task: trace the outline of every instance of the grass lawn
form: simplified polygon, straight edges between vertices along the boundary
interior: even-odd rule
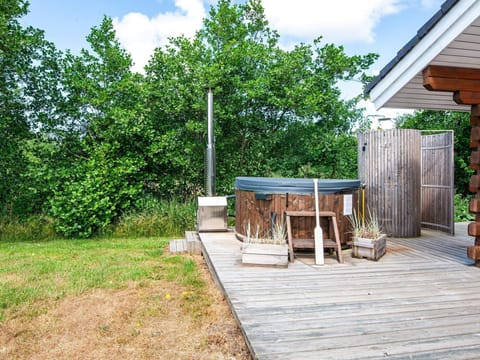
[[[226,304],[214,286],[200,256],[172,255],[165,251],[168,239],[150,238],[129,239],[123,238],[109,238],[93,240],[57,240],[41,242],[0,243],[0,357],[31,358],[73,357],[92,358],[109,358],[113,356],[125,358],[248,358],[243,340]]]

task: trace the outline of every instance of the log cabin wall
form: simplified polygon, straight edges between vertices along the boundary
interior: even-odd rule
[[[390,236],[399,237],[415,237],[420,235],[421,229],[421,134],[420,130],[398,129],[378,131],[369,131],[358,135],[358,171],[360,181],[366,185],[365,193],[367,208],[375,213],[383,230]]]
[[[475,215],[475,222],[471,222],[468,226],[468,235],[474,237],[474,245],[468,247],[467,252],[468,257],[475,260],[476,266],[480,266],[480,191],[479,193],[480,185],[480,105],[472,105],[471,110],[471,121],[470,121],[472,128],[471,132],[470,145],[472,151],[470,159],[470,167],[477,172],[471,177],[469,184],[469,190],[475,194],[475,198],[470,201],[469,208],[470,212]]]
[[[472,153],[470,159],[470,167],[474,170],[476,170],[476,174],[471,177],[469,185],[469,190],[476,194],[474,199],[470,200],[469,211],[475,215],[475,222],[470,223],[468,227],[468,235],[474,237],[474,245],[468,247],[467,252],[468,257],[475,260],[476,266],[480,266],[480,192],[480,163],[479,165],[480,156],[478,152],[480,151],[480,69],[429,65],[423,71],[423,86],[430,91],[453,92],[453,99],[457,104],[466,105],[471,105],[471,112],[470,123],[472,127],[471,131],[470,146]]]
[[[270,234],[272,214],[276,214],[276,220],[284,221],[283,217],[284,211],[315,211],[314,194],[258,194],[252,191],[236,190],[236,224],[235,229],[238,234],[245,235],[248,224],[250,223],[251,233],[255,234],[258,224],[258,232],[260,237],[268,237]],[[335,212],[337,220],[341,243],[346,245],[351,239],[351,226],[350,221],[347,216],[344,216],[344,194],[319,194],[319,207],[320,211],[331,211]],[[315,218],[298,218],[296,217],[291,219],[292,223],[292,237],[301,239],[314,238]],[[333,239],[333,234],[328,234],[329,228],[326,219],[321,219],[321,225],[324,232],[324,238],[328,238]],[[352,206],[356,211],[358,206],[357,195],[355,191],[352,195]]]

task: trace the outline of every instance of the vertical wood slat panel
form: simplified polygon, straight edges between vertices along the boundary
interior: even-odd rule
[[[375,212],[384,231],[391,236],[402,237],[412,237],[420,235],[420,161],[421,133],[417,130],[394,129],[381,131],[369,131],[359,135],[358,163],[359,167],[359,178],[365,185],[366,203],[369,209]]]
[[[422,136],[422,226],[451,233],[454,234],[454,217],[453,206],[454,183],[453,144],[453,132],[450,131],[442,133]]]

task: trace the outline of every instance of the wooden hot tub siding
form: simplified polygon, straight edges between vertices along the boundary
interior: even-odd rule
[[[293,211],[315,211],[314,194],[288,194],[288,209],[287,206],[287,194],[259,194],[260,197],[268,199],[258,199],[255,192],[250,191],[236,190],[236,224],[235,229],[238,234],[246,235],[246,229],[249,222],[250,222],[251,231],[254,235],[257,224],[259,225],[259,236],[268,236],[270,229],[270,221],[271,213],[275,211],[278,220],[283,219],[283,215],[286,210]],[[349,219],[343,215],[344,198],[344,194],[319,194],[319,209],[322,211],[332,211],[336,213],[339,233],[342,244],[345,244],[351,240],[351,225]],[[310,217],[308,218],[292,218],[292,235],[294,239],[314,239],[315,218]],[[326,219],[321,219],[321,224],[324,234],[324,238],[328,238],[333,239],[333,234],[328,234],[329,228]],[[357,194],[353,192],[352,205],[357,212]]]

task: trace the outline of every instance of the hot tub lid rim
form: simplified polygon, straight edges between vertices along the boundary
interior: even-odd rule
[[[278,178],[256,177],[237,177],[235,180],[235,190],[251,191],[261,193],[281,193],[304,194],[310,194],[314,192],[313,179],[295,178]],[[319,179],[318,186],[319,192],[323,194],[331,194],[345,192],[351,192],[360,188],[361,184],[360,180],[356,179]]]

